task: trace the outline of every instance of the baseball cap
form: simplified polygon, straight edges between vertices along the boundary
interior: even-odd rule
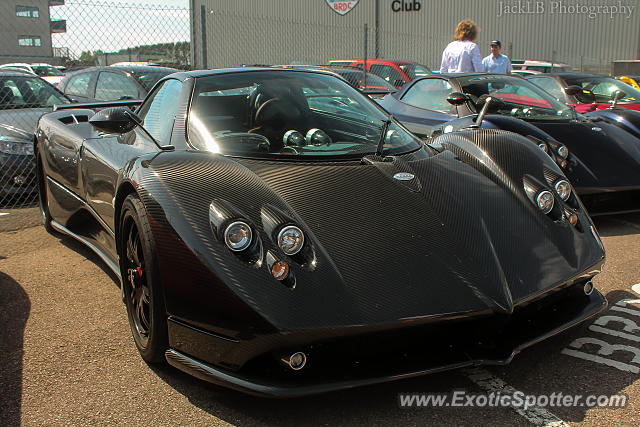
[[[490,45],[492,46],[496,45],[495,46],[501,47],[501,43],[500,40],[494,40],[492,41],[491,41]]]

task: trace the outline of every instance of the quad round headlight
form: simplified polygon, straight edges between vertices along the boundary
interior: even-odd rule
[[[539,148],[546,153],[548,153],[548,151],[547,144],[543,143],[539,143],[541,144],[538,144]]]
[[[295,226],[286,226],[278,233],[277,240],[278,245],[283,252],[287,255],[291,256],[299,252],[302,248],[304,244],[304,235],[301,229]]]
[[[247,249],[250,245],[252,241],[252,231],[249,225],[242,221],[235,221],[227,226],[224,232],[224,239],[225,243],[230,250],[238,252]]]
[[[554,203],[554,198],[551,192],[547,190],[543,190],[537,195],[536,200],[537,205],[543,213],[548,214],[552,210]]]
[[[560,145],[557,150],[558,155],[564,159],[565,159],[568,157],[569,151],[566,146],[562,145]]]
[[[569,183],[565,180],[559,180],[555,185],[555,189],[558,194],[562,200],[567,201],[571,194],[571,188]]]

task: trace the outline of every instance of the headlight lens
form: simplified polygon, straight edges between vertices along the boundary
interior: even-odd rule
[[[304,244],[304,235],[301,229],[295,226],[285,226],[278,234],[277,239],[278,245],[281,249],[286,255],[294,255],[299,252],[302,248]]]
[[[562,200],[567,201],[571,194],[571,188],[569,183],[565,180],[559,180],[555,185],[555,189],[558,194],[561,198]]]
[[[557,151],[558,155],[564,159],[566,159],[568,156],[569,152],[566,146],[562,145],[557,149]]]
[[[542,190],[536,198],[536,202],[539,208],[543,213],[548,214],[552,210],[554,203],[554,198],[551,192],[547,190]]]
[[[29,140],[16,139],[3,136],[0,136],[0,152],[7,154],[20,155],[34,155],[33,142]]]
[[[242,221],[235,221],[227,226],[224,233],[224,237],[225,243],[230,250],[235,251],[242,251],[248,248],[252,241],[252,231],[249,225]]]
[[[546,153],[548,153],[548,149],[546,144],[545,143],[541,143],[538,145],[540,149]]]

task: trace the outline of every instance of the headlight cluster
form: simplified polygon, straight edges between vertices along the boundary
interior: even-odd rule
[[[301,229],[295,226],[290,225],[282,228],[277,237],[277,243],[281,250],[287,255],[291,256],[297,254],[302,248],[304,244],[304,235]]]
[[[29,140],[16,139],[3,136],[0,136],[0,152],[7,154],[14,155],[34,155],[33,142]]]

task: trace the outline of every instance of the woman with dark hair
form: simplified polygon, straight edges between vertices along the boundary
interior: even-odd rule
[[[482,62],[482,57],[478,47],[475,43],[479,29],[471,19],[466,19],[457,24],[453,41],[443,50],[440,73],[485,72]]]

